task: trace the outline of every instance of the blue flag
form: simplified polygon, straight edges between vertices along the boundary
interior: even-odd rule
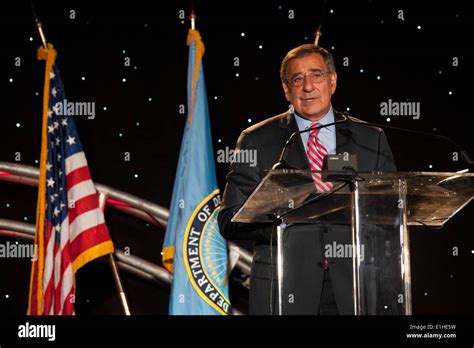
[[[190,29],[188,35],[189,56],[188,69],[188,115],[181,146],[163,249],[163,262],[166,268],[173,273],[173,282],[170,297],[169,313],[178,315],[219,314],[225,315],[230,314],[231,308],[228,295],[227,244],[219,232],[217,217],[220,207],[220,197],[216,176],[206,91],[202,63],[202,57],[204,53],[204,46],[198,31]]]

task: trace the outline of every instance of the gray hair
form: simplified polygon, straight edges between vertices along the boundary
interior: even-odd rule
[[[286,81],[287,77],[286,74],[288,65],[291,60],[312,54],[319,54],[323,57],[324,62],[328,68],[328,71],[332,72],[336,71],[333,57],[331,53],[327,50],[322,47],[312,44],[304,44],[289,51],[284,58],[281,64],[280,71],[280,76],[282,81]]]

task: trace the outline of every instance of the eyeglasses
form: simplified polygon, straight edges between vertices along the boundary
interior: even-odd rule
[[[315,71],[317,72],[312,72],[306,75],[302,75],[300,74],[295,76],[288,79],[286,79],[287,85],[288,84],[293,87],[298,87],[304,84],[304,78],[307,77],[311,80],[312,83],[317,83],[321,82],[325,79],[326,75],[331,73],[331,71],[321,72],[323,71]]]

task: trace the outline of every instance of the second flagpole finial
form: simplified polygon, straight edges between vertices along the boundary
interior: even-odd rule
[[[191,22],[191,29],[194,30],[195,30],[195,26],[196,16],[194,12],[193,10],[190,16]]]

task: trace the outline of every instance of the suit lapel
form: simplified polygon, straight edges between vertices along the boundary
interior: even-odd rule
[[[291,166],[300,169],[308,170],[310,169],[308,160],[300,134],[294,136],[291,147],[287,155],[286,162]],[[294,116],[291,112],[287,112],[282,118],[279,126],[285,129],[285,142],[290,137],[293,132],[299,131],[297,123]]]
[[[353,148],[351,140],[350,142],[351,136],[351,131],[349,125],[349,121],[337,124],[336,125],[336,153],[339,154],[346,152],[353,153]],[[339,112],[334,111],[336,121],[342,120],[343,118]]]
[[[287,162],[289,165],[299,169],[309,170],[310,169],[308,160],[301,137],[302,136],[296,135],[292,142],[292,146],[287,155]],[[352,138],[349,122],[344,122],[342,123],[336,124],[336,153],[342,153],[346,152],[350,153],[354,153]],[[285,129],[285,141],[290,137],[293,132],[299,131],[297,123],[294,116],[291,112],[287,112],[282,118],[280,123],[280,127]],[[340,112],[334,111],[336,121],[343,119]]]

